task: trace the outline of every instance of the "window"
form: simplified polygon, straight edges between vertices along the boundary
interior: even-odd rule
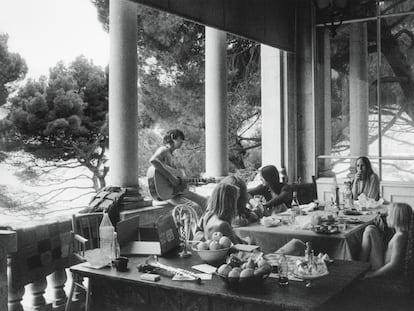
[[[339,177],[344,177],[351,173],[355,157],[366,153],[372,161],[373,166],[383,181],[414,181],[414,12],[410,11],[414,4],[414,0],[406,0],[402,6],[401,1],[388,1],[377,4],[376,16],[372,17],[372,11],[363,19],[346,21],[338,28],[336,37],[330,37],[324,27],[316,27],[316,74],[318,86],[317,102],[318,108],[325,125],[324,137],[321,138],[318,160],[318,176],[331,176],[334,171]]]

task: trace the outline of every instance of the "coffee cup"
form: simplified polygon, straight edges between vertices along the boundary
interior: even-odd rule
[[[129,259],[126,257],[118,257],[114,260],[114,264],[115,266],[117,271],[122,272],[123,272],[127,271],[128,261]]]

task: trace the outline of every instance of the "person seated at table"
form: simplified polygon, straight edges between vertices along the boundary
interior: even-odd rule
[[[258,221],[259,215],[254,211],[248,208],[247,209],[247,204],[248,196],[246,183],[240,177],[232,175],[233,176],[228,176],[221,180],[221,183],[231,184],[237,186],[239,189],[239,197],[237,201],[237,213],[235,217],[232,222],[232,226],[243,226]]]
[[[272,213],[278,213],[286,211],[289,206],[292,199],[292,192],[290,186],[286,184],[281,183],[279,177],[279,173],[277,169],[274,165],[268,165],[259,169],[260,178],[262,183],[256,187],[248,190],[249,195],[253,196],[256,195],[262,195],[266,201],[263,205],[264,211],[268,210]],[[258,204],[252,199],[248,201],[254,206]]]
[[[382,276],[398,276],[402,273],[403,263],[406,254],[406,250],[408,243],[408,233],[410,228],[413,211],[410,205],[403,203],[394,203],[388,207],[388,211],[387,222],[389,227],[394,229],[395,233],[386,247],[376,226],[372,225],[367,226],[364,231],[362,241],[360,257],[360,261],[366,261],[371,263],[371,271],[366,274],[366,278]]]
[[[353,179],[352,184],[352,194],[354,200],[358,200],[359,195],[364,194],[369,198],[374,199],[377,201],[379,200],[380,184],[378,175],[373,171],[371,163],[369,159],[364,156],[362,156],[357,159],[356,164],[356,173]]]
[[[206,240],[211,240],[214,232],[221,232],[225,236],[229,237],[233,244],[247,243],[237,236],[233,230],[231,223],[237,212],[237,204],[239,196],[239,189],[237,186],[230,184],[220,182],[222,183],[217,184],[208,200],[207,208],[204,214],[201,218],[194,240],[200,240],[203,238]]]

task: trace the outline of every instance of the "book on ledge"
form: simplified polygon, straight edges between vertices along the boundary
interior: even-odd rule
[[[121,246],[121,255],[163,255],[178,246],[180,241],[177,227],[171,214],[161,215],[154,225],[150,227],[143,227],[139,228],[137,238]]]
[[[123,247],[121,249],[121,254],[122,256],[133,255],[162,255],[161,246],[160,242],[154,241],[133,241],[128,243]]]

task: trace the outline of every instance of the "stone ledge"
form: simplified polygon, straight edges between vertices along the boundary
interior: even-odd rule
[[[126,210],[120,212],[120,220],[125,220],[125,219],[139,215],[140,217],[140,226],[151,226],[155,224],[159,217],[168,213],[172,211],[175,206],[167,202],[152,202],[154,203],[150,206],[145,207],[136,209]]]

